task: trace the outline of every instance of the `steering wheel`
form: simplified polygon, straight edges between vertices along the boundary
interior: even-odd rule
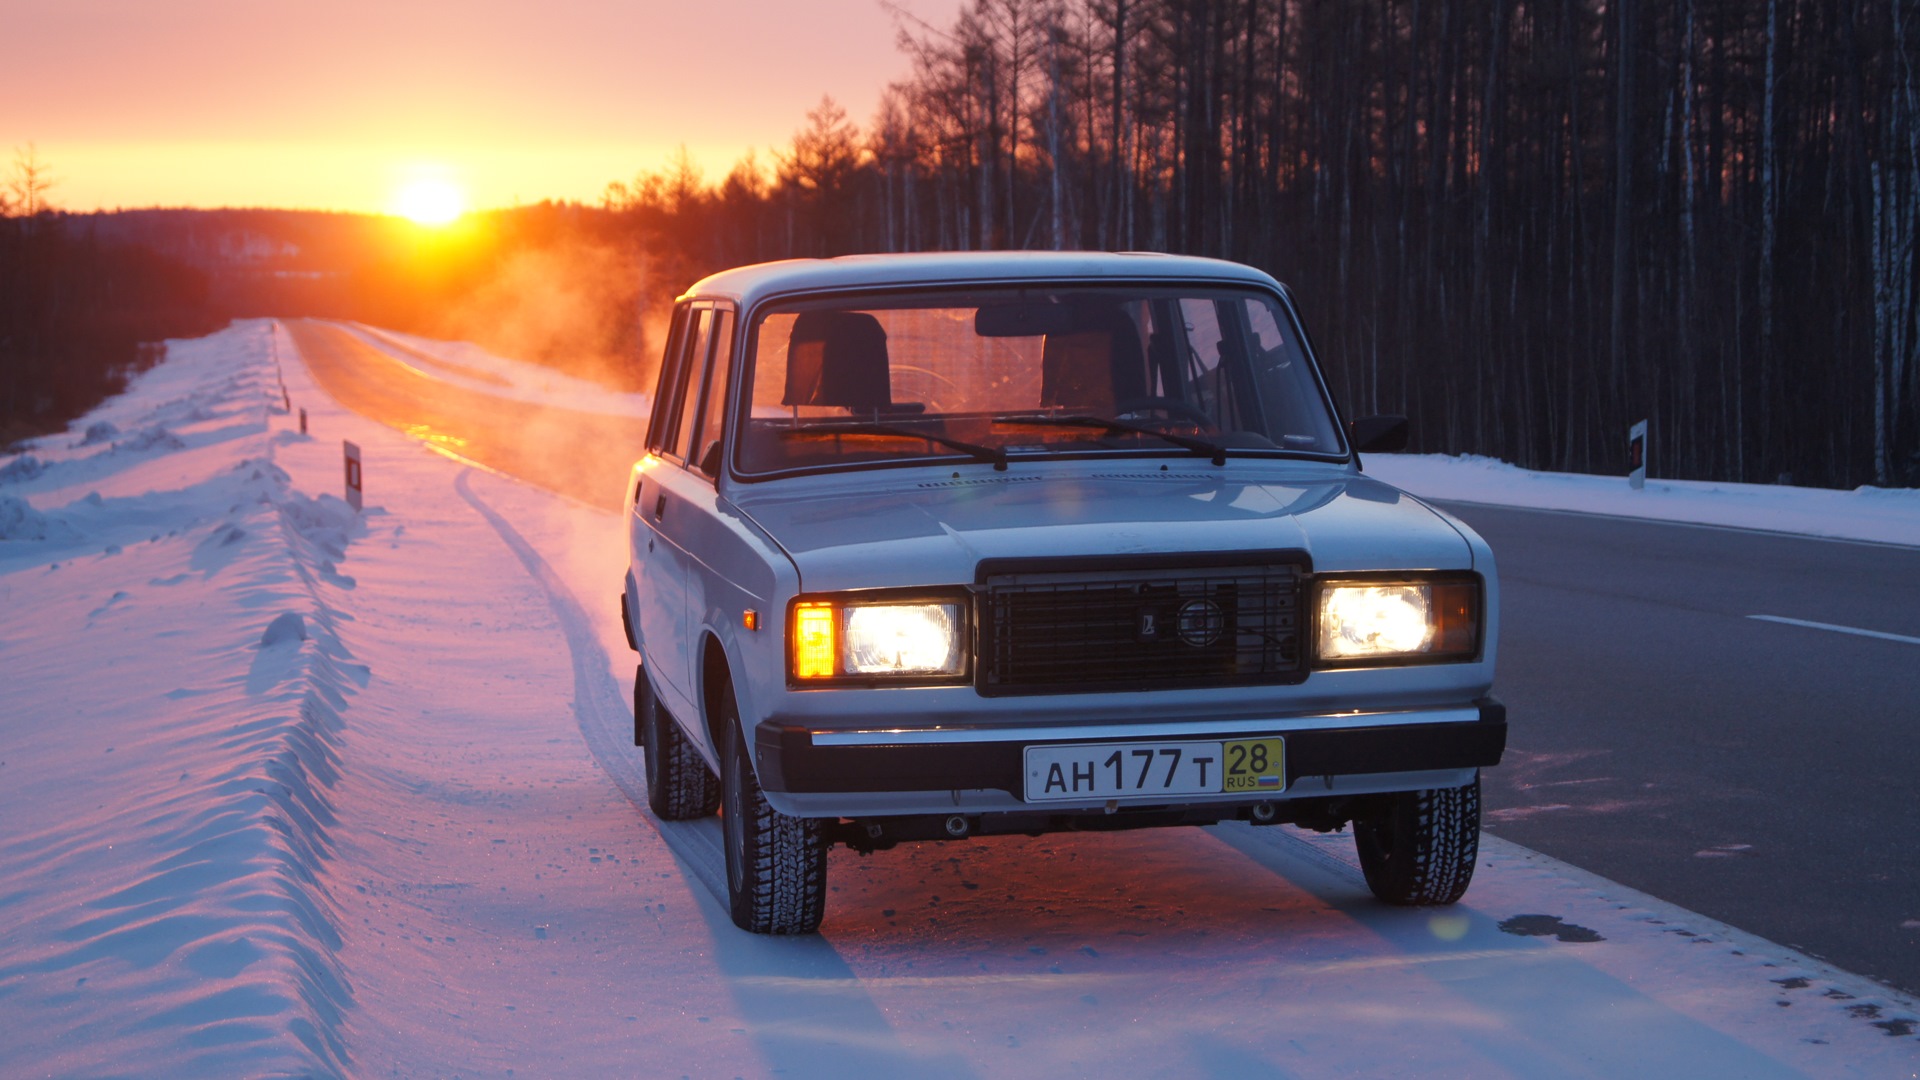
[[[1213,430],[1214,420],[1199,408],[1183,400],[1160,396],[1148,396],[1129,399],[1115,405],[1114,414],[1116,419],[1125,419],[1143,412],[1159,411],[1166,414],[1170,420],[1185,420],[1194,424],[1201,431]]]
[[[925,376],[933,382],[938,383],[953,391],[957,399],[961,394],[961,387],[952,379],[928,368],[906,364],[894,364],[890,370],[894,373],[908,373]],[[931,413],[943,413],[949,410],[930,392],[925,395],[927,411]]]

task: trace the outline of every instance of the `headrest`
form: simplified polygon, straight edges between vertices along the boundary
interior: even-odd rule
[[[1141,398],[1146,394],[1145,356],[1136,324],[1120,310],[1102,307],[1077,311],[1073,332],[1046,334],[1042,357],[1042,407],[1062,407],[1109,414],[1118,403]]]
[[[784,405],[837,406],[860,412],[888,408],[891,404],[890,381],[886,332],[874,315],[856,312],[818,311],[801,313],[795,320],[788,347]]]

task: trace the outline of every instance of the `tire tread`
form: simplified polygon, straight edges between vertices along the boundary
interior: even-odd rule
[[[1400,906],[1441,906],[1456,903],[1470,886],[1477,860],[1480,819],[1480,784],[1478,779],[1462,787],[1404,793],[1391,797],[1386,813],[1376,819],[1355,822],[1355,839],[1362,870],[1370,890],[1380,901]]]
[[[644,748],[649,807],[656,816],[665,821],[692,820],[713,815],[721,802],[719,782],[674,720],[658,703],[644,669],[636,669],[635,706],[636,728]]]
[[[742,863],[744,883],[736,885],[732,865],[727,873],[731,914],[736,926],[754,933],[776,935],[816,933],[823,918],[826,899],[827,844],[821,821],[782,814],[767,801],[748,760],[736,708],[729,691],[723,704],[729,744],[723,753],[727,774],[722,786],[738,786],[738,798],[730,792],[725,800],[728,811],[741,807],[741,822],[723,821],[728,859]]]

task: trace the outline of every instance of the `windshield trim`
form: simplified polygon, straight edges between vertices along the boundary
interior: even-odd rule
[[[1271,297],[1289,321],[1341,447],[1339,452],[1233,447],[1227,461],[1300,460],[1321,463],[1354,463],[1356,459],[1346,422],[1288,291],[1234,277],[1170,277],[1142,275],[1110,278],[1068,279],[1053,277],[960,278],[923,280],[883,286],[782,289],[758,296],[738,320],[733,380],[737,396],[728,419],[725,475],[732,483],[751,484],[794,477],[889,468],[946,467],[957,461],[986,464],[964,451],[827,463],[756,472],[745,471],[740,464],[742,434],[751,418],[751,396],[761,323],[768,309],[801,300],[895,296],[952,289],[1078,288],[1101,289],[1117,288],[1208,289]],[[1040,453],[1020,452],[1007,455],[1007,464],[1110,458],[1194,458],[1193,450],[1168,443],[1165,447],[1102,448]]]

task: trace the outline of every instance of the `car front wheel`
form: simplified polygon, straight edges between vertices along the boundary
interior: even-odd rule
[[[659,705],[643,667],[635,669],[634,704],[637,741],[643,746],[649,808],[658,818],[669,821],[688,820],[713,815],[720,802],[719,783],[666,710]]]
[[[1431,906],[1453,904],[1464,894],[1474,873],[1480,825],[1480,783],[1477,779],[1463,787],[1399,793],[1387,797],[1379,810],[1355,821],[1355,842],[1364,876],[1371,891],[1380,901],[1401,906]]]
[[[749,759],[731,687],[722,690],[720,705],[727,744],[722,753],[723,831],[731,915],[737,927],[764,934],[799,934],[816,932],[824,915],[827,846],[820,820],[784,816],[767,802]]]

